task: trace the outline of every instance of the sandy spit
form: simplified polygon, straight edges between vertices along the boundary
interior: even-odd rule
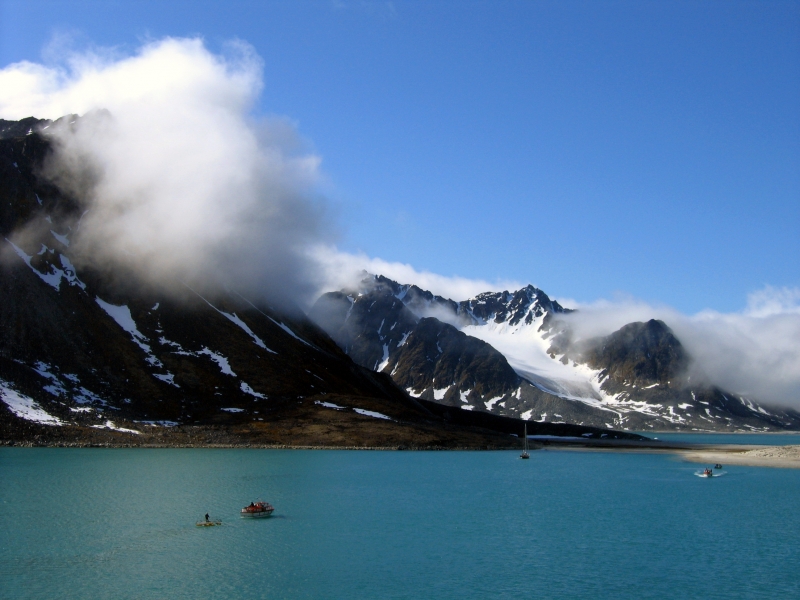
[[[713,464],[752,466],[782,468],[800,468],[800,445],[791,445],[789,446],[766,446],[748,449],[722,450],[718,448],[711,450],[688,450],[678,452],[683,459],[690,462]]]

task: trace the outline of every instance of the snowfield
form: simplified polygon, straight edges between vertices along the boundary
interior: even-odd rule
[[[3,401],[16,416],[27,420],[46,425],[65,425],[65,422],[43,410],[32,398],[19,393],[11,388],[7,382],[0,380],[0,397]]]

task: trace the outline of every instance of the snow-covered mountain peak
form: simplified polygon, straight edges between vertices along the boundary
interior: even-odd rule
[[[784,411],[762,413],[759,405],[714,388],[696,386],[687,379],[689,358],[676,336],[663,321],[633,322],[602,338],[574,340],[568,324],[557,321],[558,316],[572,312],[531,284],[515,291],[485,292],[459,302],[435,295],[412,284],[401,284],[382,276],[365,274],[358,290],[324,293],[309,313],[358,364],[389,374],[397,384],[413,396],[464,409],[485,411],[539,421],[555,420],[609,427],[750,430],[800,426],[800,415]]]
[[[457,301],[434,294],[415,285],[398,283],[381,275],[374,275],[365,272],[357,290],[353,290],[350,294],[380,296],[390,294],[400,301],[418,318],[433,316],[458,327],[473,326],[489,326],[495,329],[504,325],[506,330],[515,330],[522,326],[534,326],[537,330],[550,318],[547,316],[572,312],[550,298],[544,291],[530,284],[516,291],[505,290],[501,292],[488,291],[465,300]]]
[[[458,304],[461,311],[469,313],[477,323],[488,325],[508,325],[515,329],[519,326],[534,326],[539,329],[548,315],[571,312],[563,307],[557,302],[550,299],[546,293],[530,284],[523,288],[513,292],[486,292]]]

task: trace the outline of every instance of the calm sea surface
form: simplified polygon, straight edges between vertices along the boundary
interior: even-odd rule
[[[516,452],[428,452],[133,449],[0,449],[0,598],[527,598],[800,598],[800,470],[728,467],[720,478],[702,479],[693,475],[698,467],[664,455],[536,450],[529,461],[518,460]],[[248,522],[238,517],[239,508],[260,497],[277,507],[272,519]],[[194,524],[206,511],[225,522],[222,527],[198,528]]]

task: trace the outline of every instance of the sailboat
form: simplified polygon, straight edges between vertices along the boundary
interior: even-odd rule
[[[523,446],[523,450],[520,456],[521,459],[529,459],[530,457],[528,450],[529,450],[528,445],[527,429],[527,425],[525,422],[524,427]]]

